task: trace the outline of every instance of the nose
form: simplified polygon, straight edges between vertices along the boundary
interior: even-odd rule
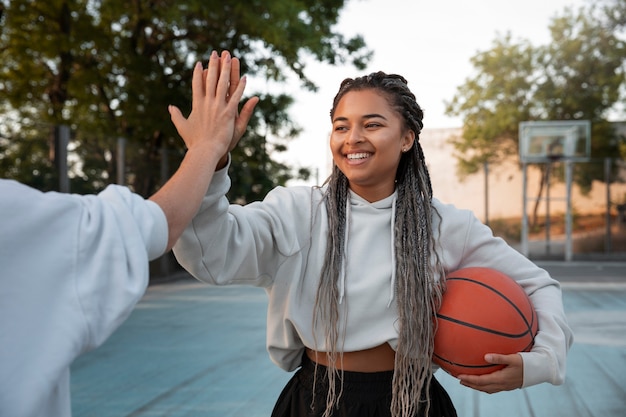
[[[346,144],[351,145],[363,142],[364,141],[362,133],[360,129],[355,127],[355,128],[350,129],[349,133],[346,137]]]

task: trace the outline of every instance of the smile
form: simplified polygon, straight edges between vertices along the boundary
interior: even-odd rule
[[[368,158],[371,154],[370,153],[362,152],[361,153],[357,153],[349,154],[346,156],[348,160],[357,160],[364,159]]]

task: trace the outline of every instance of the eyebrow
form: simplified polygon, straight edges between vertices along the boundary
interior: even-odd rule
[[[380,118],[384,120],[388,120],[383,115],[375,113],[371,114],[366,114],[361,117],[362,121],[363,120],[374,118]],[[338,121],[345,121],[349,118],[341,116],[337,116],[333,121],[333,123],[334,123]]]

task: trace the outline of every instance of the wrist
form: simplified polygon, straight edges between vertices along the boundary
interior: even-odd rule
[[[188,148],[183,159],[183,163],[185,161],[194,165],[199,164],[204,168],[201,169],[208,169],[212,171],[218,170],[224,167],[228,162],[229,153],[225,150],[218,150],[213,147],[203,146],[196,146],[194,147]]]

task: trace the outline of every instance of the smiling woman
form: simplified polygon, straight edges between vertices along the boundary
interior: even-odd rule
[[[458,375],[464,385],[486,392],[510,390],[543,382],[562,384],[571,334],[565,318],[558,282],[493,234],[470,213],[434,200],[431,183],[420,140],[423,113],[403,76],[379,72],[343,81],[331,109],[332,132],[329,143],[334,162],[333,171],[323,187],[277,187],[261,201],[242,206],[229,203],[225,195],[229,189],[228,165],[217,171],[197,215],[173,249],[178,260],[194,277],[214,285],[246,284],[265,288],[269,296],[267,320],[267,349],[273,361],[288,372],[298,369],[281,394],[271,416],[352,417],[453,417],[457,415],[450,397],[434,377],[435,366],[432,361],[435,325],[433,320],[441,300],[447,272],[471,266],[480,266],[499,270],[522,284],[538,312],[539,331],[532,351],[504,355],[491,351],[488,362],[504,366],[490,375]]]
[[[345,95],[335,108],[332,115],[333,128],[330,140],[330,145],[335,163],[348,179],[351,189],[370,202],[377,201],[392,194],[395,187],[395,178],[401,154],[411,148],[415,139],[415,132],[407,127],[404,121],[391,105],[386,95],[374,90],[353,91]]]

